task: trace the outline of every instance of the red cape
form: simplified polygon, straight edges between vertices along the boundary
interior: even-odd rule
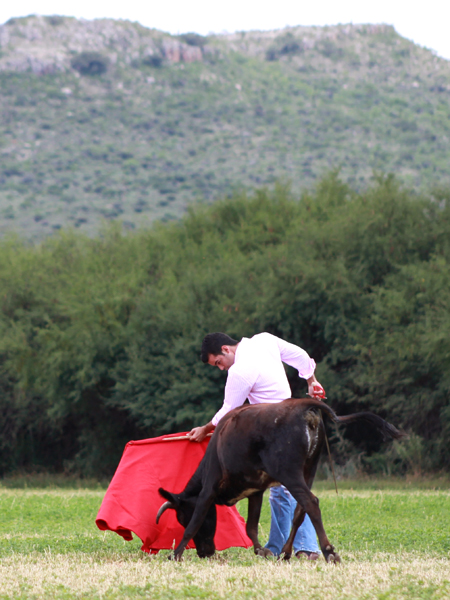
[[[192,442],[188,440],[162,441],[172,437],[179,437],[185,433],[162,436],[155,438],[128,442],[116,472],[108,488],[95,522],[100,530],[113,530],[128,541],[132,540],[132,531],[142,540],[142,551],[156,553],[161,549],[170,549],[176,547],[182,539],[184,529],[177,521],[174,510],[165,511],[157,526],[156,514],[164,500],[158,493],[159,486],[173,493],[181,492],[195,471],[205,452],[209,438],[201,443]],[[217,551],[232,547],[248,547],[253,546],[245,531],[245,522],[235,507],[217,506],[217,527],[214,539]],[[186,548],[196,548],[193,539]]]

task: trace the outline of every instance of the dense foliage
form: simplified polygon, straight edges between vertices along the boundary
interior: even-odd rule
[[[449,193],[443,190],[433,197],[416,197],[401,189],[392,177],[381,178],[363,193],[353,192],[334,173],[321,181],[315,193],[296,199],[282,186],[220,201],[209,207],[200,207],[179,222],[124,236],[117,227],[106,230],[94,240],[77,233],[62,233],[33,248],[13,239],[0,245],[0,302],[1,468],[3,472],[33,465],[91,473],[112,472],[127,439],[183,430],[207,421],[221,405],[225,375],[198,360],[202,337],[209,331],[225,331],[234,336],[250,336],[265,329],[303,347],[318,361],[318,376],[327,390],[329,402],[342,413],[364,408],[373,409],[412,434],[406,441],[387,450],[371,432],[354,431],[332,436],[337,455],[357,456],[369,469],[443,469],[450,463],[450,316],[450,220]],[[295,394],[305,392],[304,383],[289,372]]]

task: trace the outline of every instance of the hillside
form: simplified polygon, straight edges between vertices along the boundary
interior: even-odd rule
[[[273,184],[276,179],[291,180],[295,193],[311,186],[329,168],[340,167],[342,178],[358,189],[364,186],[375,170],[394,172],[405,184],[421,189],[450,184],[450,63],[400,37],[391,26],[382,25],[291,28],[272,32],[253,32],[205,37],[192,34],[176,37],[129,22],[108,20],[78,21],[72,17],[29,17],[11,20],[0,28],[0,234],[15,231],[29,239],[39,239],[54,230],[72,225],[93,235],[105,219],[120,219],[127,229],[145,226],[157,219],[176,219],[196,200],[212,201],[237,189]]]

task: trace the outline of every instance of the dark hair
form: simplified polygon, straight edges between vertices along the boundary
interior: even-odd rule
[[[232,346],[236,346],[239,342],[235,340],[226,334],[218,332],[212,333],[206,335],[202,343],[201,354],[201,359],[204,363],[208,363],[209,356],[210,354],[215,355],[223,354],[222,351],[222,346],[225,345]]]

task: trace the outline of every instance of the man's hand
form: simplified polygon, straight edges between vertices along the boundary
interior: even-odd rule
[[[311,397],[318,399],[322,399],[326,398],[325,390],[324,389],[320,383],[316,380],[315,376],[312,376],[312,377],[308,379],[308,392]]]
[[[186,435],[191,441],[202,442],[206,438],[207,434],[214,430],[214,427],[211,422],[203,426],[194,428]]]

